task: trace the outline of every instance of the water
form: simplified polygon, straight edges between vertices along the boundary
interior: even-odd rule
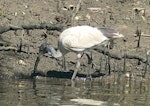
[[[105,78],[101,78],[93,79],[92,81],[80,79],[78,79],[74,82],[72,82],[68,79],[50,78],[45,78],[33,80],[26,79],[12,80],[0,80],[0,106],[150,106],[150,82],[148,81],[138,80],[126,78],[118,78],[114,79],[115,77],[111,78],[107,77]]]

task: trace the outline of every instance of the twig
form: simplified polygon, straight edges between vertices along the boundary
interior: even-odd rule
[[[33,24],[24,25],[18,26],[10,25],[4,26],[0,26],[0,34],[4,33],[11,30],[19,30],[26,29],[30,30],[35,29],[41,29],[54,30],[61,31],[63,28],[64,27],[60,25],[56,25],[44,23],[36,24],[35,23]]]
[[[73,24],[73,21],[75,17],[80,9],[82,0],[78,0],[78,2],[76,6],[76,8],[74,8],[71,19],[71,23]]]
[[[98,49],[93,49],[96,51],[103,54],[108,56],[108,55],[112,58],[117,59],[115,60],[120,60],[124,58],[129,59],[135,59],[140,61],[144,63],[148,63],[146,64],[150,65],[150,61],[146,59],[147,58],[136,54],[131,54],[127,53],[126,55],[122,54],[118,54],[107,52],[109,51],[102,49],[104,48],[100,48]]]
[[[140,47],[141,33],[141,30],[138,29],[138,26],[137,29],[136,33],[138,37],[137,49],[138,48]]]
[[[22,50],[22,48],[23,44],[22,44],[24,39],[23,38],[24,34],[24,30],[22,30],[22,33],[20,39],[19,38],[20,41],[18,47],[19,45],[18,52],[21,52]]]
[[[4,50],[5,51],[14,50],[12,51],[17,51],[18,49],[18,48],[10,46],[4,47],[3,45],[1,48],[0,46],[0,51]]]
[[[145,78],[146,76],[146,74],[148,70],[148,62],[145,64],[144,72],[142,77]],[[146,52],[146,57],[147,61],[149,61],[149,52],[150,50],[149,50],[147,51]]]
[[[142,34],[143,37],[150,37],[150,35],[146,34]]]

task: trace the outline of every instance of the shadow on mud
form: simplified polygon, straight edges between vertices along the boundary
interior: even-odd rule
[[[40,71],[35,72],[37,73],[33,73],[31,74],[31,78],[38,76],[45,77],[56,78],[60,78],[71,79],[72,75],[73,75],[73,71],[72,70],[68,72],[65,72],[53,70],[49,70],[49,71],[46,72],[48,73],[44,73]],[[106,75],[103,73],[101,73],[97,71],[91,74],[92,79],[93,78],[95,78],[100,77]],[[88,76],[85,74],[80,74],[78,73],[76,77],[86,78]]]

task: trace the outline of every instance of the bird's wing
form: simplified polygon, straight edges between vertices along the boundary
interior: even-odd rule
[[[89,28],[89,29],[87,28],[86,30],[81,28],[82,29],[77,30],[73,32],[74,31],[67,33],[69,34],[65,37],[63,37],[63,39],[61,41],[62,44],[65,48],[66,49],[74,51],[84,51],[85,49],[89,49],[95,46],[100,45],[103,41],[108,40],[108,38],[102,35],[102,34],[98,29],[94,28]]]
[[[114,29],[106,28],[102,28],[98,29],[103,33],[103,35],[111,39],[112,38],[119,38],[124,37],[124,36]]]

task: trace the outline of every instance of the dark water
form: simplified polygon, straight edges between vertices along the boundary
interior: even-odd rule
[[[74,82],[72,82],[68,79],[47,78],[32,80],[18,79],[20,80],[0,80],[0,106],[150,106],[150,85],[149,81],[144,81],[140,80],[140,77],[138,80],[133,78],[132,79],[126,78],[115,78],[115,76],[112,77],[102,78],[93,79],[92,81],[87,80],[79,79]]]

